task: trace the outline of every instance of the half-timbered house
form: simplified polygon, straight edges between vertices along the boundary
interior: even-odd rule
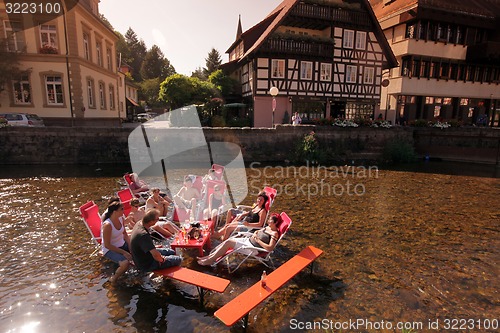
[[[390,84],[382,89],[381,104],[389,119],[410,123],[419,120],[427,121],[436,119],[461,122],[466,124],[500,126],[500,0],[470,0],[466,1],[446,0],[371,0],[371,4],[389,43],[395,54],[400,66],[384,73],[384,77]]]
[[[289,122],[292,114],[298,111],[304,122],[333,117],[352,118],[371,118],[379,112],[382,70],[397,66],[396,60],[368,2],[364,0],[285,0],[263,20],[245,32],[238,31],[236,39],[227,51],[230,60],[222,67],[241,83],[243,100],[253,111],[253,122],[255,127],[268,126]],[[271,87],[276,87],[279,93],[273,98],[270,93]]]

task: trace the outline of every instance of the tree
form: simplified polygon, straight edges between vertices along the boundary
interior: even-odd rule
[[[161,106],[166,104],[162,103],[159,99],[160,83],[161,82],[159,78],[153,78],[151,79],[147,79],[139,83],[140,89],[141,98],[144,99],[149,106]]]
[[[162,81],[167,77],[175,73],[175,68],[171,65],[169,60],[165,58],[161,50],[157,45],[153,45],[151,49],[147,52],[141,66],[140,73],[143,79],[149,79],[158,78]]]
[[[131,64],[132,60],[132,53],[123,35],[117,31],[115,31],[116,36],[117,34],[118,40],[116,44],[117,56],[119,57],[118,61],[122,60],[121,61],[121,63]]]
[[[219,69],[222,63],[221,57],[219,52],[214,48],[212,48],[208,55],[206,59],[206,66],[204,69],[204,73],[207,78],[210,74]]]
[[[212,83],[219,91],[223,98],[227,98],[230,95],[234,93],[235,87],[238,83],[236,80],[224,74],[224,73],[220,68],[208,76],[208,81]]]
[[[199,67],[193,72],[192,73],[191,77],[195,77],[199,79],[204,81],[207,80],[207,76],[205,76],[204,71],[204,69],[200,67]]]
[[[7,47],[8,41],[3,38],[0,41],[0,93],[5,89],[5,85],[13,79],[19,76],[21,73],[18,60],[19,54],[15,52],[8,52]]]
[[[143,40],[139,40],[135,32],[129,27],[124,37],[129,48],[131,53],[131,58],[128,63],[133,69],[133,76],[136,81],[142,81],[142,78],[140,72],[143,60],[146,57],[147,49]]]
[[[197,78],[189,77],[179,74],[175,74],[166,78],[160,85],[159,100],[169,104],[173,109],[192,104],[203,104],[215,96],[217,96],[217,91],[215,87],[212,83],[202,81]]]

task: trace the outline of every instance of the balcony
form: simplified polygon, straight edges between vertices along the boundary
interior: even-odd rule
[[[489,41],[484,43],[476,45],[472,45],[467,47],[467,51],[466,60],[469,62],[481,62],[481,63],[485,62],[496,61],[496,62],[500,61],[500,42],[495,42]]]
[[[346,7],[346,8],[322,6],[314,4],[300,3],[292,10],[290,15],[294,17],[307,18],[327,22],[329,26],[333,20],[335,22],[340,22],[348,25],[370,27],[371,23],[368,13],[359,11],[359,9]]]
[[[334,45],[329,43],[318,43],[301,41],[281,39],[270,38],[263,44],[260,50],[264,53],[297,55],[331,59],[333,56]]]

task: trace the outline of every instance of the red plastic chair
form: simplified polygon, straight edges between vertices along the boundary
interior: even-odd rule
[[[124,215],[127,217],[131,210],[131,208],[130,201],[135,198],[134,197],[131,191],[127,188],[119,191],[116,193],[119,198],[121,203],[122,203],[124,210]]]
[[[85,224],[97,248],[94,253],[100,250],[101,248],[100,246],[102,242],[101,231],[101,226],[102,224],[98,206],[92,201],[90,201],[80,207],[79,210]]]

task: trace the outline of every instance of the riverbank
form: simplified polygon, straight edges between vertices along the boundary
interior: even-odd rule
[[[282,163],[287,160],[293,160],[295,148],[305,135],[314,131],[322,149],[328,148],[331,160],[339,163],[355,161],[381,161],[384,148],[390,141],[405,141],[412,145],[420,157],[489,164],[498,164],[500,156],[500,130],[489,128],[453,128],[443,129],[400,127],[388,128],[346,128],[306,125],[300,126],[278,125],[276,129],[264,128],[202,128],[207,143],[224,142],[234,143],[240,147],[244,160],[268,163]],[[89,164],[130,163],[128,137],[134,128],[112,128],[80,127],[76,128],[58,127],[26,128],[14,127],[0,128],[0,165],[19,164]],[[164,144],[176,144],[176,138],[200,131],[196,128],[168,128],[170,140]],[[165,129],[148,129],[148,133],[157,131],[165,136]]]

